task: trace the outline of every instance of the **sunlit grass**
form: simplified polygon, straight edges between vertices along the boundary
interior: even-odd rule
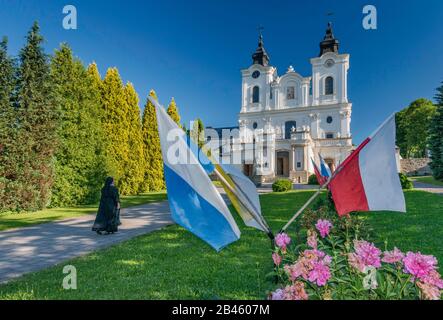
[[[246,227],[236,218],[242,232],[241,239],[217,253],[205,243],[182,228],[175,225],[133,239],[117,245],[23,277],[0,287],[0,299],[264,299],[268,290],[274,289],[274,283],[266,276],[273,268],[271,257],[271,244],[266,235],[254,229]],[[419,250],[423,253],[436,255],[443,262],[443,255],[441,241],[443,237],[443,196],[417,191],[407,191],[406,196],[408,213],[376,212],[360,214],[373,228],[377,243],[382,246],[385,239],[389,239],[389,247],[396,246],[404,250]],[[273,229],[278,230],[284,225],[292,214],[312,195],[313,191],[294,191],[286,193],[274,193],[261,196],[263,212]],[[76,267],[78,274],[78,290],[62,290],[63,266],[69,263]],[[295,235],[290,230],[290,235],[296,240]]]

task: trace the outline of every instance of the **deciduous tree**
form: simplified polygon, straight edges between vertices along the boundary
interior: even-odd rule
[[[421,158],[427,156],[427,143],[429,126],[432,118],[435,113],[436,108],[430,100],[422,98],[414,101],[406,108],[396,114],[397,134],[397,145],[399,146],[402,157],[407,158]]]

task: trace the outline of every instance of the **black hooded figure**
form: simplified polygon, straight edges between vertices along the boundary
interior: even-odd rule
[[[114,185],[114,179],[111,177],[106,177],[105,184],[101,191],[101,197],[98,211],[92,230],[99,234],[103,231],[106,231],[108,233],[113,233],[118,231],[118,226],[120,223],[119,218],[120,202],[118,189]]]

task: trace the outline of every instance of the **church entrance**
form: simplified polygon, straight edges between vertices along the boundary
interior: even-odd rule
[[[332,173],[335,169],[335,164],[334,159],[327,158],[325,159],[324,159],[326,164],[328,165]]]
[[[276,175],[279,176],[289,177],[289,152],[287,151],[278,151],[276,157]]]
[[[244,164],[243,168],[244,174],[248,177],[252,177],[253,175],[253,165],[251,164]]]

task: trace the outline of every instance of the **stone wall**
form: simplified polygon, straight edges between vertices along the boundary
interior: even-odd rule
[[[413,158],[409,159],[400,159],[400,162],[401,172],[409,176],[415,176],[429,175],[433,174],[429,166],[430,159],[428,158]]]

